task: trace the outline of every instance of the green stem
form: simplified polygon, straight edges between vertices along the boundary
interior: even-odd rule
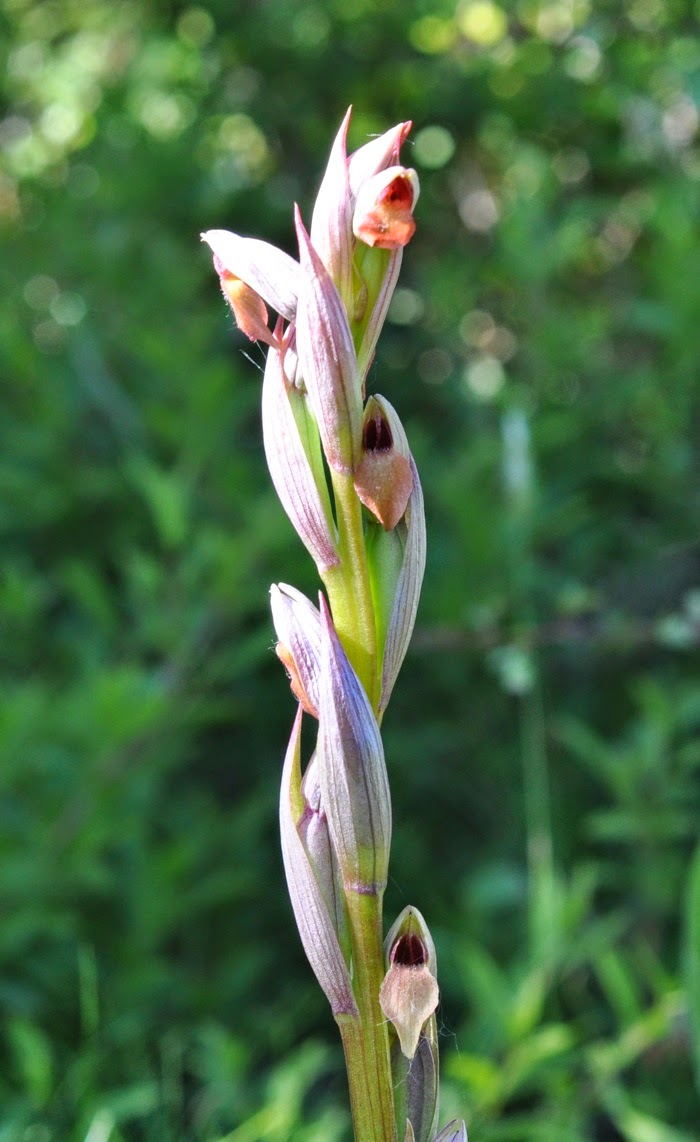
[[[354,988],[361,1020],[339,1019],[349,1082],[355,1142],[396,1142],[392,1080],[387,1025],[379,1004],[379,992],[384,973],[381,896],[360,894],[348,891],[347,898],[353,949]]]
[[[331,471],[335,499],[339,544],[340,564],[326,571],[323,577],[328,593],[335,626],[347,654],[375,710],[378,704],[377,636],[362,522],[362,508],[354,488],[352,476]]]

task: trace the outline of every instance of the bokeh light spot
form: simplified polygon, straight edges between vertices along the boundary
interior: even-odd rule
[[[425,383],[436,385],[443,384],[452,372],[453,366],[453,360],[450,354],[443,349],[437,347],[424,351],[418,358],[417,366],[419,376]]]
[[[472,0],[458,11],[458,20],[459,26],[464,35],[474,43],[483,47],[491,47],[504,38],[508,29],[508,21],[505,11],[490,0]]]
[[[538,34],[544,39],[554,43],[562,43],[572,34],[574,27],[574,17],[573,8],[570,3],[557,3],[543,5],[538,12],[535,23]]]
[[[479,233],[486,233],[494,227],[499,219],[499,210],[495,197],[487,188],[477,188],[466,193],[460,201],[458,207],[460,216],[464,224],[469,230]]]
[[[322,47],[327,43],[330,33],[330,21],[328,15],[320,8],[312,4],[299,10],[294,17],[292,23],[292,32],[294,41],[299,47],[309,49],[317,49]]]
[[[585,152],[577,148],[566,148],[552,156],[552,168],[559,181],[565,185],[574,185],[581,182],[588,174],[590,170],[590,162]]]
[[[40,129],[46,139],[58,147],[62,147],[70,143],[77,137],[81,130],[83,122],[83,116],[77,107],[56,102],[48,105],[43,112],[40,119]]]
[[[28,280],[24,288],[24,299],[31,308],[38,311],[48,310],[49,306],[59,295],[59,286],[53,278],[44,274],[37,274]]]
[[[691,143],[698,129],[698,110],[692,99],[684,95],[678,98],[664,113],[662,119],[662,126],[663,132],[670,146],[674,148],[683,148]]]
[[[413,47],[427,55],[433,54],[435,55],[447,53],[456,41],[457,30],[453,21],[440,18],[436,16],[425,16],[412,24],[409,30],[409,39]]]
[[[406,288],[397,288],[391,302],[388,314],[388,318],[393,324],[405,326],[414,324],[421,320],[425,309],[424,302],[420,294],[413,290]]]
[[[481,309],[474,309],[464,315],[460,323],[459,330],[464,341],[471,347],[483,348],[488,342],[496,327],[494,319],[490,313]]]
[[[465,381],[470,392],[480,400],[486,402],[494,399],[504,387],[506,376],[502,363],[495,357],[487,354],[479,357],[469,364],[465,371]]]
[[[70,193],[77,199],[88,199],[96,193],[100,185],[100,176],[96,168],[86,163],[76,163],[69,171],[67,187]]]
[[[142,96],[138,109],[138,116],[142,124],[151,135],[164,141],[179,135],[191,121],[195,113],[194,105],[187,96],[155,91]]]
[[[571,49],[565,60],[565,70],[570,77],[581,82],[589,82],[597,77],[602,61],[602,55],[600,47],[592,38],[585,36],[576,36],[570,42]]]
[[[438,169],[446,165],[453,156],[455,151],[455,140],[449,131],[440,125],[431,125],[418,132],[414,142],[414,155],[417,163],[429,169]]]
[[[40,351],[48,355],[59,353],[65,346],[66,339],[64,330],[53,320],[46,320],[36,324],[33,330],[33,337],[35,344]]]
[[[193,45],[202,46],[211,40],[215,31],[214,21],[210,13],[201,7],[192,7],[185,10],[177,21],[177,34],[182,41]]]
[[[51,315],[56,323],[61,326],[74,326],[80,323],[87,311],[87,306],[82,296],[76,293],[61,293],[50,303],[49,310]]]

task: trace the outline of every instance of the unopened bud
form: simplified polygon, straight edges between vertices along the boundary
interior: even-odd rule
[[[419,195],[419,183],[416,171],[395,165],[368,179],[360,188],[357,197],[353,219],[353,234],[369,246],[390,249],[405,246],[413,236],[416,226],[412,214]]]
[[[436,976],[436,958],[434,945],[425,921],[418,909],[408,906],[400,915],[388,934],[385,945],[389,967],[380,989],[380,1006],[385,1016],[395,1027],[403,1054],[411,1060],[417,1049],[421,1030],[438,1005],[439,993]]]
[[[374,396],[369,399],[365,408],[362,437],[362,458],[355,471],[354,480],[355,489],[361,501],[376,517],[386,530],[393,530],[403,516],[413,487],[413,479],[408,444],[398,416],[392,406],[382,397]]]

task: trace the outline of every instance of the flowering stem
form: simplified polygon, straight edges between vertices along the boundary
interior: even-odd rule
[[[402,424],[388,401],[378,395],[365,402],[364,378],[396,283],[402,250],[414,232],[413,210],[419,193],[417,173],[399,165],[399,149],[412,124],[401,123],[347,156],[348,112],[335,139],[308,233],[296,207],[299,262],[264,242],[215,229],[202,235],[211,247],[224,293],[244,334],[271,347],[263,383],[263,432],[270,473],[283,506],[318,568],[326,590],[318,608],[291,586],[274,586],[271,595],[279,652],[300,705],[284,763],[280,808],[283,856],[292,905],[308,960],[337,1017],[348,1070],[355,1142],[466,1141],[465,1126],[434,1136],[437,1100],[437,1047],[424,1029],[437,1003],[433,946],[423,920],[414,909],[397,938],[410,944],[408,959],[394,957],[386,972],[382,919],[383,890],[387,880],[391,831],[390,793],[379,724],[413,629],[425,562],[425,525],[420,485]],[[402,1120],[396,1123],[388,1021],[403,1029],[402,1049],[422,1051],[423,1062],[411,1069],[409,1054],[399,1076]],[[302,774],[300,740],[302,711],[318,719],[317,749]],[[273,334],[267,324],[267,306],[280,314]],[[334,518],[325,476],[328,471],[332,485]],[[303,379],[308,401],[296,386]]]
[[[384,962],[382,938],[382,895],[360,894],[349,891],[346,895],[350,922],[353,951],[353,983],[361,1020],[339,1021],[346,1061],[356,1142],[396,1142],[392,1080],[387,1025],[379,1004],[379,992],[384,972]]]
[[[362,507],[354,488],[353,476],[332,471],[332,480],[335,499],[339,544],[340,564],[326,571],[323,577],[328,593],[335,626],[347,654],[375,710],[378,704],[377,635],[362,521]]]

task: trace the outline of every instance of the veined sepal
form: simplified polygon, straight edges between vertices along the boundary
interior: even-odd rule
[[[410,1060],[403,1054],[397,1034],[392,1034],[391,1061],[397,1122],[405,1120],[411,1124],[415,1142],[432,1142],[439,1111],[439,1061],[436,1016],[431,1015],[421,1031],[415,1053]]]
[[[425,567],[426,555],[426,537],[423,495],[415,463],[411,460],[413,486],[404,517],[406,532],[403,561],[398,580],[384,647],[381,693],[379,705],[380,714],[386,708],[413,632]]]
[[[382,743],[377,720],[364,689],[350,663],[337,634],[325,600],[321,594],[321,681],[320,686],[318,752],[321,793],[334,849],[337,856],[345,889],[356,893],[381,895],[387,881],[392,822],[389,787]]]
[[[406,530],[404,525],[400,524],[391,531],[386,531],[376,519],[370,518],[366,522],[365,543],[372,598],[374,608],[377,642],[378,668],[381,676],[385,643],[404,556]]]
[[[352,259],[354,242],[352,230],[353,204],[349,182],[346,143],[352,108],[349,108],[334,141],[325,173],[315,201],[310,230],[311,243],[334,282],[345,305],[349,308],[352,295]]]
[[[306,404],[306,396],[290,383],[285,374],[283,354],[279,349],[269,348],[263,380],[262,405],[263,442],[269,471],[282,506],[321,573],[340,562],[335,537],[335,529],[322,459],[318,431],[312,414]],[[281,319],[276,331],[281,336]]]
[[[352,331],[357,350],[359,373],[364,381],[373,359],[379,335],[382,330],[399,275],[403,256],[403,247],[387,250],[356,242],[354,258],[354,301]]]
[[[359,1018],[348,967],[328,905],[299,832],[299,824],[303,817],[305,806],[301,783],[300,744],[302,710],[299,706],[284,761],[280,800],[280,827],[283,859],[289,894],[302,943],[309,963],[336,1017],[346,1015]]]
[[[351,193],[356,198],[363,184],[381,171],[398,162],[400,148],[410,132],[412,125],[411,120],[396,125],[381,135],[370,140],[351,154],[348,161],[348,170]]]
[[[322,803],[317,756],[314,752],[303,776],[301,786],[304,810],[298,825],[298,831],[328,908],[338,940],[347,963],[351,956],[351,943],[346,904],[338,865],[331,841],[326,814]]]
[[[296,344],[300,367],[316,419],[326,459],[331,469],[343,473],[353,472],[360,458],[362,415],[361,386],[356,355],[345,306],[335,285],[309,238],[297,207],[295,217],[299,244],[302,281],[297,311]]]

